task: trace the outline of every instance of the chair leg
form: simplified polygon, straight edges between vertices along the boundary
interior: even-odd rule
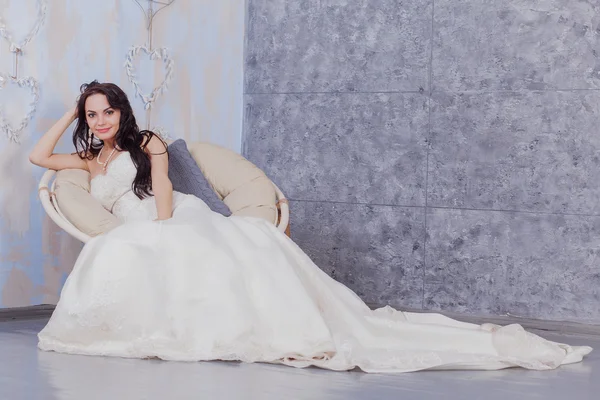
[[[285,232],[286,235],[291,238],[291,217],[289,222],[287,226]],[[281,218],[281,209],[278,205],[277,207],[278,217],[278,222]]]

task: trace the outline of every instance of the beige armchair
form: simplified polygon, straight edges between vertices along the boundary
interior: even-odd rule
[[[187,147],[213,189],[230,209],[233,215],[262,218],[272,223],[289,236],[289,205],[283,193],[261,170],[245,158],[230,150],[209,143],[190,143]],[[85,243],[93,237],[108,231],[119,224],[117,218],[105,209],[90,195],[90,177],[88,172],[83,170],[65,170],[61,171],[47,170],[39,183],[39,195],[42,205],[49,216],[58,226],[77,239]]]

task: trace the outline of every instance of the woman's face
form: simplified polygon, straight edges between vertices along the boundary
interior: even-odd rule
[[[92,132],[97,138],[103,141],[109,140],[115,137],[119,129],[121,112],[118,110],[111,107],[105,95],[101,94],[94,94],[87,98],[85,103],[86,121]]]

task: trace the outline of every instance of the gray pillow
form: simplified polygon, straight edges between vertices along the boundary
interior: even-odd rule
[[[173,186],[173,190],[186,194],[191,194],[201,199],[209,206],[211,210],[227,217],[231,215],[231,211],[228,207],[219,197],[214,191],[190,153],[184,140],[179,138],[168,146],[169,163],[168,168],[168,174]]]

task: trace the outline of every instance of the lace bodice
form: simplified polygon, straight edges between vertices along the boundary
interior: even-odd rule
[[[95,176],[91,181],[91,195],[100,202],[102,206],[123,221],[133,219],[156,219],[156,211],[155,202],[153,197],[146,198],[142,201],[136,196],[132,190],[132,184],[135,178],[137,171],[129,153],[124,151],[110,163],[107,168],[106,174]]]

